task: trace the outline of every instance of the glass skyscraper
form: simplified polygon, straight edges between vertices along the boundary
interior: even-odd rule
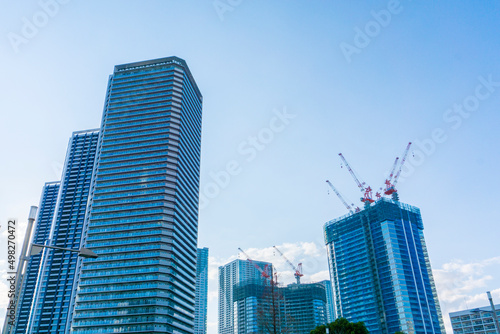
[[[209,252],[208,248],[198,248],[197,253],[196,276],[195,306],[195,323],[194,334],[206,334],[207,330],[207,318],[208,284],[208,260]]]
[[[17,334],[24,334],[28,333],[27,329],[35,295],[36,286],[42,258],[42,254],[38,254],[30,257],[26,268],[24,283],[21,289],[21,293],[19,299],[17,312],[16,313],[17,317],[14,327],[11,332]],[[60,182],[49,182],[44,185],[42,192],[39,208],[36,220],[34,225],[33,242],[39,244],[44,244],[48,241],[50,233],[58,196],[60,186]]]
[[[223,266],[219,267],[219,278],[218,323],[218,334],[232,334],[237,333],[235,325],[235,314],[234,289],[237,284],[247,281],[257,281],[262,282],[265,280],[262,276],[260,272],[255,266],[257,266],[267,273],[272,277],[273,270],[271,263],[259,261],[251,261],[237,259]]]
[[[48,239],[40,242],[63,248],[79,249],[81,245],[82,231],[87,205],[99,134],[99,130],[87,130],[73,133],[68,146],[60,188]],[[75,296],[75,276],[78,253],[49,249],[45,249],[43,253],[41,268],[38,278],[34,306],[31,312],[29,330],[25,333],[51,333],[63,334],[69,332],[70,318],[69,306],[71,301]]]
[[[360,212],[335,219],[325,224],[325,239],[328,250],[330,273],[334,291],[336,316],[346,318],[350,321],[363,321],[371,333],[392,334],[398,330],[410,334],[445,333],[440,309],[424,238],[422,221],[419,209],[396,201],[381,199],[371,206]]]
[[[325,286],[326,298],[326,309],[327,323],[330,323],[335,321],[335,306],[333,296],[333,292],[332,285],[330,280],[325,280],[320,282],[321,283]]]
[[[193,333],[194,328],[196,263],[200,154],[202,97],[185,61],[176,57],[158,59],[116,66],[109,79],[93,178],[88,213],[84,228],[83,245],[99,254],[99,258],[80,260],[78,274],[78,292],[76,300],[71,309],[74,314],[71,331],[76,334],[115,333]]]

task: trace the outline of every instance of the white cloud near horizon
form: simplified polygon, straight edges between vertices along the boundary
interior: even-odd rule
[[[500,287],[490,286],[489,282],[493,280],[495,275],[499,275],[500,256],[481,260],[474,262],[467,262],[457,259],[444,264],[438,269],[433,269],[433,273],[437,288],[440,303],[447,332],[452,333],[451,322],[450,324],[449,313],[476,307],[481,307],[488,306],[489,302],[487,298],[486,291],[490,291],[496,304],[500,304]]]

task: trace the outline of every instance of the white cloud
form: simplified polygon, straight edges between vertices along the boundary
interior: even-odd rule
[[[496,303],[500,302],[500,287],[491,287],[488,283],[494,279],[493,273],[498,275],[498,266],[500,263],[500,257],[494,257],[475,262],[467,263],[461,260],[454,260],[443,265],[442,268],[433,270],[445,324],[448,332],[452,332],[451,325],[448,313],[475,307],[480,307],[490,305],[486,295],[486,291],[490,290]]]

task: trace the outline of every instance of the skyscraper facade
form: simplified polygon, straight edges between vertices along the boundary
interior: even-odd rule
[[[105,333],[193,333],[194,325],[197,236],[202,97],[185,61],[176,57],[158,59],[116,66],[109,79],[93,178],[88,213],[84,228],[84,245],[98,253],[99,258],[80,260],[77,280],[79,287],[76,300],[69,308],[75,311],[71,331],[76,334]]]
[[[326,311],[327,323],[331,323],[331,322],[335,321],[335,307],[334,302],[332,285],[330,280],[326,280],[319,282],[324,285],[325,289],[326,297]]]
[[[272,264],[267,262],[255,261],[249,261],[237,259],[223,266],[219,267],[219,283],[218,328],[218,334],[230,334],[237,333],[235,329],[234,289],[236,284],[248,281],[263,281],[262,275],[256,266],[265,272],[272,276]]]
[[[198,248],[197,252],[196,275],[195,307],[195,323],[194,334],[206,334],[207,330],[207,312],[208,290],[208,260],[209,252],[208,248]]]
[[[29,258],[25,273],[24,285],[21,288],[21,293],[19,297],[18,308],[16,313],[17,317],[12,333],[19,334],[24,334],[28,333],[27,329],[29,324],[29,318],[31,313],[36,290],[36,286],[42,258],[42,254],[37,254]],[[37,216],[34,227],[33,239],[33,243],[44,244],[49,240],[50,233],[58,196],[60,186],[60,182],[47,182],[43,188]]]
[[[422,221],[419,208],[383,198],[361,212],[338,218],[325,224],[325,239],[328,251],[330,272],[335,298],[336,316],[346,318],[351,321],[363,321],[371,333],[391,334],[397,331],[408,333],[445,333],[440,309],[424,238]]]
[[[44,243],[63,248],[79,249],[81,245],[82,231],[87,205],[99,134],[98,130],[74,132],[69,142],[61,183],[48,238]],[[69,331],[71,314],[69,312],[70,301],[75,297],[75,276],[78,253],[49,249],[45,249],[43,253],[40,273],[37,280],[34,306],[30,316],[29,330],[25,333],[40,333],[63,334]]]

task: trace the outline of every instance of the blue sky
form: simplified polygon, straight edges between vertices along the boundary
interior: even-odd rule
[[[294,280],[286,266],[269,249],[280,244],[292,261],[302,261],[309,280],[327,278],[327,265],[322,243],[322,226],[326,221],[347,213],[339,200],[327,192],[326,179],[330,179],[344,195],[354,201],[361,195],[336,154],[342,152],[365,182],[378,189],[393,161],[411,140],[415,145],[399,187],[401,201],[421,208],[426,239],[446,321],[450,311],[487,304],[485,291],[492,290],[495,299],[500,302],[500,282],[496,188],[499,183],[500,143],[500,38],[500,3],[496,1],[274,1],[250,0],[192,1],[66,1],[55,6],[53,1],[6,2],[0,16],[0,111],[1,166],[0,221],[3,233],[7,217],[16,217],[25,223],[30,205],[38,205],[42,183],[59,179],[67,143],[72,131],[99,127],[108,76],[118,64],[173,55],[186,59],[204,97],[201,191],[209,200],[200,212],[199,245],[209,247],[212,263],[210,290],[213,297],[217,289],[215,268],[237,255],[237,248],[249,249],[250,255],[277,263],[285,284]],[[216,298],[212,297],[209,306],[209,333],[216,333]],[[233,173],[217,185],[215,176],[229,170]],[[0,286],[0,296],[6,296],[5,286]],[[226,6],[223,13],[213,5]]]

